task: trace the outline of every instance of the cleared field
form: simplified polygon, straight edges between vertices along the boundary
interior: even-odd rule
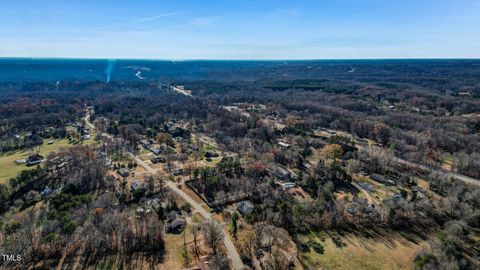
[[[390,238],[369,238],[353,235],[340,236],[341,246],[333,241],[331,235],[323,235],[319,237],[313,237],[309,236],[308,238],[321,244],[324,248],[323,254],[319,254],[312,249],[308,252],[303,254],[305,261],[309,266],[313,266],[317,269],[341,269],[345,270],[354,269],[390,270],[401,269],[412,269],[416,252],[426,245],[426,242],[422,240],[416,242],[412,242],[400,236],[393,236]]]
[[[181,253],[181,249],[183,246],[183,239],[182,234],[165,234],[165,239],[164,237],[165,242],[166,252],[164,259],[164,261],[159,269],[181,269],[183,266],[183,261]]]
[[[29,150],[17,150],[0,156],[0,184],[7,182],[11,178],[15,177],[20,171],[30,168],[23,164],[16,164],[15,160],[21,159],[25,159],[31,154]],[[50,140],[44,140],[44,144],[40,146],[40,154],[45,157],[51,152],[58,152],[63,148],[67,148],[76,145],[69,143],[68,139],[54,140],[53,144],[50,145],[46,143]],[[90,144],[94,141],[91,139],[83,143],[85,144]]]

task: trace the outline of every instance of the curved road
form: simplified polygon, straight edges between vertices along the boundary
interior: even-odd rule
[[[393,159],[396,163],[408,166],[409,167],[440,174],[449,178],[453,178],[464,182],[465,183],[473,185],[478,186],[480,187],[480,180],[461,174],[448,171],[440,169],[431,168],[427,166],[402,159],[394,156]],[[368,151],[370,147],[368,145],[367,147],[356,142],[355,147],[359,150],[363,149]]]
[[[406,165],[410,167],[417,168],[423,170],[442,174],[447,177],[449,178],[453,178],[464,182],[468,184],[471,184],[476,186],[480,186],[480,180],[464,175],[452,172],[439,169],[430,168],[424,165],[413,163],[409,161],[400,158],[394,157],[395,161],[400,164]]]
[[[441,169],[437,169],[426,166],[422,164],[416,163],[394,156],[392,160],[399,164],[405,165],[409,167],[423,170],[428,171],[433,173],[437,173],[447,177],[459,180],[467,184],[475,185],[480,187],[480,180],[478,179],[454,172]],[[347,134],[342,136],[352,139],[355,143],[355,147],[359,150],[364,150],[368,151],[372,148],[370,145],[366,145],[363,143],[358,141],[356,137],[349,133],[343,132],[345,131],[335,130],[338,134],[341,132]]]
[[[188,203],[200,214],[207,220],[214,220],[211,214],[206,211],[199,203],[194,200],[187,194],[181,190],[176,186],[174,182],[170,181],[165,181],[166,185],[173,191],[181,197]],[[228,255],[232,263],[233,269],[240,270],[245,268],[241,259],[232,241],[228,236],[228,233],[223,229],[224,234],[223,241],[228,253]],[[150,173],[155,175],[158,171],[150,166],[131,152],[126,151],[127,154]],[[90,115],[88,110],[84,118],[85,125],[95,130],[95,126],[89,121]],[[109,138],[113,138],[112,135],[105,133],[100,134]]]

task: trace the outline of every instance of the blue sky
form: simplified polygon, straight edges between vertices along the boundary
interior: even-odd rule
[[[480,58],[480,1],[476,0],[293,0],[215,0],[211,1],[189,0],[176,1],[150,0],[84,0],[80,1],[38,0],[16,0],[12,1],[0,1],[0,57],[63,57],[86,58],[144,58],[167,59],[340,59],[363,58]]]

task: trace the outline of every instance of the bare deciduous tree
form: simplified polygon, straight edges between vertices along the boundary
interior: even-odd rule
[[[209,221],[204,224],[203,229],[205,240],[215,255],[218,253],[218,249],[220,244],[223,239],[224,236],[223,231],[220,225],[212,219],[209,220]]]

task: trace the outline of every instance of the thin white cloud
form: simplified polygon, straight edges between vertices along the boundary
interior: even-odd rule
[[[186,13],[185,11],[180,11],[178,12],[174,12],[166,13],[155,16],[150,17],[142,18],[129,22],[128,24],[133,24],[142,23],[150,21],[153,21],[161,18],[173,16],[180,15]]]
[[[173,12],[165,13],[150,17],[139,18],[128,22],[122,23],[112,24],[104,27],[100,27],[99,30],[103,30],[120,27],[122,26],[126,26],[144,23],[157,20],[162,18],[176,16],[186,13],[186,11],[176,11],[178,12]]]

